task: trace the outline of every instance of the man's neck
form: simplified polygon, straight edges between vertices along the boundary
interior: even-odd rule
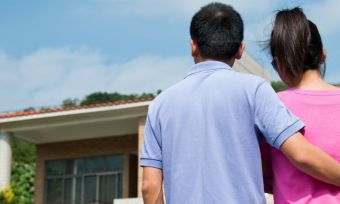
[[[235,58],[226,60],[222,60],[218,59],[208,58],[196,57],[194,58],[195,64],[208,61],[217,61],[222,62],[227,64],[231,67],[233,66],[235,62]]]

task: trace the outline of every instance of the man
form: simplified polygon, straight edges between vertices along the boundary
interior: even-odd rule
[[[265,203],[259,145],[260,138],[264,137],[268,143],[284,152],[285,154],[296,167],[314,177],[323,181],[340,186],[340,167],[337,162],[319,149],[307,142],[299,132],[305,125],[284,107],[269,84],[259,77],[235,72],[231,68],[236,60],[241,58],[244,49],[243,40],[243,22],[240,16],[232,7],[219,3],[212,3],[202,8],[193,18],[190,27],[192,55],[196,64],[183,80],[165,91],[155,99],[149,108],[145,129],[144,145],[140,164],[144,167],[143,184],[143,195],[145,204],[163,203],[162,185],[164,177],[165,198],[168,204],[261,204]]]

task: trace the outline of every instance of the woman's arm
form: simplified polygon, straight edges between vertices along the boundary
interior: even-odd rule
[[[282,145],[280,149],[284,153],[294,166],[302,171],[307,174],[317,179],[330,184],[340,187],[340,164],[334,159],[330,156],[314,145],[310,143],[303,137],[301,133],[296,133],[287,139]]]

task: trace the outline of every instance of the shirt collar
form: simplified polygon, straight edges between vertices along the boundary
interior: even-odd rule
[[[196,64],[192,66],[190,70],[185,77],[186,78],[191,75],[194,74],[201,72],[215,70],[224,69],[228,70],[232,70],[232,69],[228,64],[218,61],[204,61],[206,62],[201,62]]]

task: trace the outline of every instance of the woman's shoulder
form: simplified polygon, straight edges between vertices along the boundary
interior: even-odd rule
[[[277,93],[280,98],[283,97],[285,97],[293,95],[295,92],[295,90],[291,88],[287,89],[282,91],[280,91]]]

